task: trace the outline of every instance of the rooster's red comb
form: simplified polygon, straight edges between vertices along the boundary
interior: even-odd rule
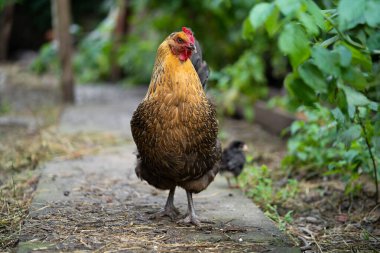
[[[191,43],[194,43],[194,37],[192,32],[189,28],[185,27],[182,27],[182,31],[186,34],[187,34],[189,38]]]

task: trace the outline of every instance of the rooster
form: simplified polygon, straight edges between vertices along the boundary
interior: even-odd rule
[[[175,190],[177,186],[186,190],[188,205],[187,214],[178,223],[193,224],[199,226],[201,222],[207,222],[207,219],[202,219],[196,215],[194,208],[192,194],[202,192],[214,179],[219,170],[219,164],[221,157],[221,145],[217,138],[218,130],[218,124],[215,107],[206,97],[203,87],[207,81],[208,73],[208,66],[202,59],[200,48],[196,49],[197,43],[190,29],[183,27],[181,31],[170,34],[159,46],[149,87],[146,96],[134,112],[131,122],[132,135],[137,147],[137,158],[136,175],[158,189],[169,190],[169,194],[164,209],[155,215],[155,217],[168,216],[173,219],[180,213],[173,203]]]

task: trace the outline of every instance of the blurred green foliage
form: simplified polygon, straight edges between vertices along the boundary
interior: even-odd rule
[[[12,4],[18,3],[24,1],[22,0],[0,0],[0,11],[7,6],[11,5]]]
[[[219,69],[228,63],[236,60],[239,56],[244,48],[244,42],[240,35],[241,23],[244,19],[252,5],[252,0],[237,0],[233,1],[227,0],[208,0],[204,1],[196,0],[171,0],[163,2],[156,0],[145,0],[138,3],[139,4],[136,20],[138,22],[144,21],[145,25],[150,26],[145,28],[152,29],[158,31],[160,35],[158,39],[160,43],[167,36],[174,31],[180,30],[182,26],[191,27],[196,37],[202,46],[205,56],[205,60],[210,64],[213,69]]]
[[[252,120],[254,116],[253,107],[253,103],[258,99],[262,99],[268,97],[268,84],[279,87],[282,87],[282,81],[289,70],[287,58],[281,53],[276,44],[276,38],[273,38],[266,33],[264,29],[254,29],[251,24],[252,20],[262,18],[263,15],[255,13],[251,10],[243,21],[239,31],[241,37],[246,41],[245,48],[245,52],[240,55],[238,60],[233,63],[230,63],[219,71],[212,73],[212,80],[216,80],[216,84],[213,91],[217,98],[220,98],[218,103],[228,114],[232,114],[238,109],[242,109],[246,119]],[[267,4],[262,1],[255,1],[250,3],[251,8],[258,4]]]
[[[249,9],[252,5],[252,1],[244,0],[231,1],[223,0],[215,0],[201,1],[197,0],[185,1],[179,1],[171,0],[164,3],[156,0],[128,1],[131,14],[128,18],[129,30],[119,50],[117,60],[118,64],[123,70],[125,76],[129,82],[138,83],[149,83],[151,73],[154,62],[157,47],[171,32],[180,30],[183,25],[191,28],[202,46],[204,57],[212,69],[219,69],[236,60],[246,47],[246,43],[241,36],[241,23],[247,14]],[[75,67],[78,78],[83,82],[105,80],[109,79],[110,57],[110,52],[113,41],[111,35],[115,20],[114,11],[117,5],[115,0],[110,5],[109,15],[89,34],[84,38],[80,40],[76,53]]]
[[[330,172],[349,177],[348,183],[354,181],[360,171],[368,173],[374,177],[376,184],[379,172],[376,168],[378,151],[377,147],[380,136],[378,95],[380,40],[380,16],[375,13],[380,7],[380,2],[373,0],[361,0],[357,1],[343,0],[331,2],[328,10],[322,11],[314,1],[308,0],[275,0],[270,3],[260,3],[251,10],[251,15],[247,18],[252,30],[265,29],[269,36],[278,38],[278,49],[289,58],[293,70],[286,77],[284,83],[290,95],[291,101],[296,106],[307,105],[315,108],[317,117],[309,113],[309,117],[318,119],[305,123],[301,121],[294,123],[291,129],[292,137],[288,143],[290,155],[285,159],[284,164],[290,166],[296,166],[301,163],[311,166],[316,165],[321,171],[328,167]],[[347,184],[349,193],[351,184]],[[329,116],[330,110],[333,117]]]
[[[11,107],[9,103],[9,101],[6,101],[8,100],[2,98],[2,100],[0,100],[0,115],[6,114],[10,112],[11,111]]]
[[[249,9],[252,5],[252,1],[242,0],[233,1],[221,0],[209,0],[205,1],[193,0],[188,1],[182,0],[178,1],[172,0],[163,2],[155,0],[146,1],[131,1],[132,5],[133,15],[130,20],[130,24],[133,28],[126,40],[126,44],[121,48],[120,61],[121,65],[125,71],[127,77],[132,79],[134,82],[145,83],[149,82],[157,47],[171,32],[180,30],[182,26],[190,27],[201,44],[205,59],[213,71],[221,68],[238,59],[240,55],[246,47],[246,43],[241,36],[241,23],[247,14]]]
[[[30,67],[32,70],[38,74],[41,74],[45,72],[50,71],[58,72],[59,67],[58,62],[57,53],[58,55],[58,49],[56,44],[54,43],[50,43],[43,45],[40,50],[38,57],[33,61]]]
[[[82,82],[89,82],[107,79],[110,74],[111,61],[112,37],[112,32],[114,28],[117,13],[115,8],[109,12],[107,17],[92,31],[83,38],[79,43],[74,59],[74,68],[78,78]]]
[[[213,73],[213,79],[217,80],[217,85],[213,91],[218,101],[218,104],[223,106],[226,112],[231,115],[235,113],[237,106],[241,106],[244,110],[243,112],[246,119],[251,120],[253,119],[253,103],[258,99],[266,96],[268,92],[266,82],[266,78],[264,74],[264,64],[263,59],[254,52],[248,49],[235,63],[225,67],[219,72]]]

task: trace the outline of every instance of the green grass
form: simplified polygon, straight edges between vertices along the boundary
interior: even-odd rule
[[[277,223],[279,228],[283,231],[285,231],[288,223],[289,225],[292,221],[292,216],[293,210],[285,211],[284,210],[283,206],[285,206],[287,201],[292,199],[297,195],[299,188],[298,182],[293,179],[287,179],[287,182],[281,185],[276,184],[278,181],[278,175],[274,176],[274,173],[271,172],[266,165],[258,166],[251,163],[248,163],[239,177],[239,184],[247,196],[249,197],[262,208],[267,216]],[[282,212],[278,212],[280,208]],[[250,157],[248,160],[252,160]]]

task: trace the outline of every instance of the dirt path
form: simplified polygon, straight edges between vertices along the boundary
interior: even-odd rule
[[[143,89],[124,90],[114,87],[86,87],[78,88],[78,104],[65,110],[61,118],[60,129],[64,132],[93,131],[114,133],[128,141],[124,146],[106,149],[98,154],[85,156],[76,160],[54,160],[42,166],[42,174],[30,210],[30,214],[22,229],[18,252],[48,252],[81,250],[79,251],[165,252],[299,252],[262,212],[238,190],[231,191],[227,188],[224,178],[218,177],[207,190],[194,197],[196,211],[216,223],[198,228],[180,226],[168,219],[150,220],[149,214],[158,210],[164,205],[167,192],[158,191],[137,179],[134,173],[135,158],[133,154],[135,148],[130,135],[129,122],[131,115],[144,93]],[[178,189],[175,196],[175,203],[183,215],[186,210],[186,199],[183,189]],[[271,150],[276,153],[282,150]]]

